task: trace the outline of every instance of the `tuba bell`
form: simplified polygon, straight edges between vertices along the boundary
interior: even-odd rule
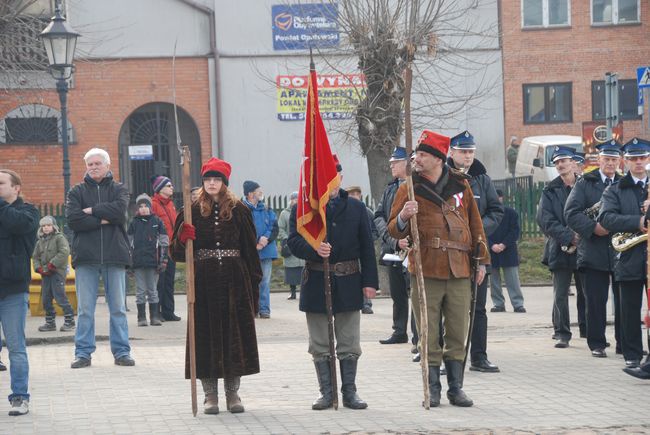
[[[627,233],[621,232],[613,235],[611,242],[613,247],[615,251],[620,252],[624,252],[641,243],[646,242],[648,237],[647,233],[635,232],[637,233]]]

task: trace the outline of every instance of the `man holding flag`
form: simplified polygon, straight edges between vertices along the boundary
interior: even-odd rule
[[[306,313],[309,336],[309,350],[315,365],[321,394],[312,405],[312,409],[319,410],[337,406],[334,364],[333,339],[336,338],[336,356],[340,362],[343,405],[353,409],[363,409],[368,406],[356,393],[356,376],[358,359],[361,355],[360,338],[360,313],[364,297],[373,298],[378,284],[377,269],[370,224],[364,203],[348,197],[347,191],[340,189],[341,177],[337,170],[337,164],[331,152],[318,107],[316,75],[312,62],[307,101],[305,148],[298,202],[291,212],[288,246],[295,256],[306,260],[300,295],[300,310]]]

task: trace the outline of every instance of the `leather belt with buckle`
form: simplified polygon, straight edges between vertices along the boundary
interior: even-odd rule
[[[440,249],[444,251],[447,249],[453,249],[462,251],[466,252],[470,252],[471,249],[469,245],[459,242],[441,239],[437,237],[431,240],[426,242],[425,245],[431,247],[435,249]]]
[[[351,275],[360,271],[359,263],[358,260],[351,260],[330,264],[330,273],[332,273],[336,276],[344,276]],[[307,261],[306,265],[307,269],[315,271],[324,271],[323,263]]]

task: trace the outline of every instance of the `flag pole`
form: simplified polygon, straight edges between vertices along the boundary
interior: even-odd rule
[[[338,410],[338,391],[337,380],[336,361],[335,346],[334,327],[333,308],[330,275],[330,266],[328,257],[324,257],[323,262],[324,288],[326,311],[328,326],[329,358],[331,382],[332,387],[333,409]],[[313,58],[312,48],[311,45],[309,49],[310,55],[310,73],[315,71],[315,64]],[[315,130],[312,125],[311,132],[311,143],[313,144],[315,140]],[[327,231],[327,223],[325,219],[324,224],[325,232]],[[327,244],[327,232],[323,241]],[[306,120],[313,123],[313,119]]]
[[[410,220],[411,232],[413,245],[411,251],[415,260],[415,270],[417,289],[417,295],[419,303],[420,330],[419,331],[420,358],[424,395],[424,408],[428,410],[430,406],[428,361],[428,315],[421,256],[420,249],[420,239],[418,229],[417,215],[413,215]],[[413,44],[409,43],[407,46],[407,53],[408,57],[405,72],[404,110],[405,114],[405,141],[407,157],[407,179],[408,197],[410,201],[414,201],[415,197],[412,176],[412,169],[410,157],[413,150],[412,137],[411,108],[412,68],[412,63],[415,50]]]

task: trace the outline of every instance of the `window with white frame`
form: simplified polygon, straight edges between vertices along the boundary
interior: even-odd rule
[[[630,23],[636,23],[640,22],[640,0],[591,0],[591,8],[592,24],[597,25],[614,25]]]
[[[522,27],[527,28],[565,26],[570,25],[570,0],[521,0],[522,16]]]

